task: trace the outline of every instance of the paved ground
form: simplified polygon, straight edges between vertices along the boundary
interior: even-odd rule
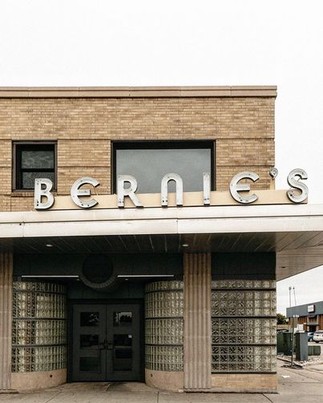
[[[304,368],[291,368],[289,364],[283,361],[278,360],[278,375],[279,385],[277,394],[231,394],[213,393],[172,393],[147,387],[145,384],[137,383],[117,383],[109,385],[108,383],[81,383],[67,384],[54,388],[33,392],[14,394],[0,394],[0,402],[17,403],[131,403],[198,403],[209,402],[238,403],[271,402],[288,403],[292,402],[303,403],[318,403],[323,402],[323,363],[322,361],[309,365]]]

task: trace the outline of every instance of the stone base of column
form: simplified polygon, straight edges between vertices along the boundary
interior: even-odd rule
[[[212,374],[211,379],[211,392],[219,392],[226,393],[224,392],[235,393],[277,393],[277,388],[278,382],[276,374]]]
[[[145,369],[145,383],[149,386],[164,390],[178,392],[183,390],[183,386],[184,374],[183,372],[157,371],[153,370]]]
[[[12,387],[20,391],[41,389],[53,387],[66,383],[67,377],[67,369],[59,369],[61,370],[45,371],[39,372],[11,373],[11,381]]]

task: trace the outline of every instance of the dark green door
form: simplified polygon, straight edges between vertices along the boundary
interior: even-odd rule
[[[140,306],[136,304],[119,304],[111,305],[101,304],[95,305],[76,304],[73,308],[73,356],[72,381],[129,381],[140,380],[141,376],[140,371]]]

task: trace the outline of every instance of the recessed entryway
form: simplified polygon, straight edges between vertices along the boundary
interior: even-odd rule
[[[75,304],[73,307],[73,318],[72,365],[72,381],[130,381],[141,380],[140,323],[140,304]]]

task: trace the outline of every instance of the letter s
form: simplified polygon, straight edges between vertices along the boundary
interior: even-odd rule
[[[289,199],[290,200],[295,203],[301,203],[307,199],[308,197],[308,188],[304,183],[300,182],[300,178],[301,179],[305,180],[309,178],[307,174],[303,169],[297,168],[290,172],[287,178],[287,182],[292,188],[288,190],[286,194]],[[298,189],[297,193],[294,189]]]

